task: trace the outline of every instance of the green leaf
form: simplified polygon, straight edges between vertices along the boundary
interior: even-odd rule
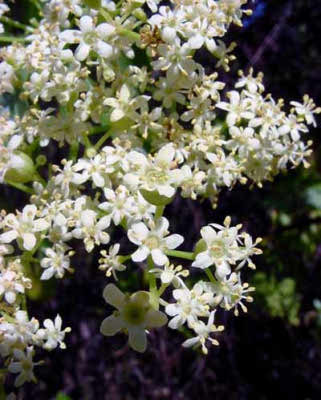
[[[321,209],[321,183],[318,183],[308,188],[305,192],[305,200],[307,204],[317,209]]]
[[[72,400],[71,397],[68,396],[62,392],[60,392],[56,395],[56,399],[54,400]]]

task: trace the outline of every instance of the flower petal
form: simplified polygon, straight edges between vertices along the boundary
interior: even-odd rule
[[[100,327],[100,331],[103,335],[108,336],[112,336],[119,332],[124,326],[124,322],[123,322],[122,318],[114,316],[115,315],[110,315],[109,317],[105,318],[102,322]]]
[[[147,345],[147,341],[146,334],[144,329],[137,327],[133,327],[135,328],[131,328],[128,330],[129,336],[129,345],[135,350],[139,352],[144,352],[146,349]]]
[[[125,299],[125,295],[121,292],[115,284],[111,283],[106,286],[103,292],[103,296],[106,302],[109,304],[113,305],[115,308],[120,309],[123,307]]]
[[[155,310],[150,310],[147,312],[146,319],[146,326],[147,328],[160,327],[166,324],[168,320],[166,315],[162,312]]]

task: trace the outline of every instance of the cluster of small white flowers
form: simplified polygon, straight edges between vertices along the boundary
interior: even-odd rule
[[[32,286],[26,271],[28,264],[39,262],[42,269],[41,279],[62,278],[73,270],[70,260],[74,253],[69,241],[79,238],[87,252],[108,245],[108,250],[102,249],[98,268],[117,280],[129,269],[128,261],[145,264],[151,290],[125,295],[112,284],[107,285],[103,298],[117,310],[102,322],[101,333],[110,336],[121,330],[129,334],[129,343],[136,351],[144,351],[147,343],[146,329],[165,325],[168,317],[158,309],[161,304],[170,317],[169,326],[175,330],[185,323],[195,336],[183,342],[184,346],[200,345],[206,354],[208,343],[219,344],[210,334],[221,331],[224,327],[214,325],[214,315],[218,308],[246,311],[245,301],[252,301],[250,285],[241,282],[240,269],[245,265],[255,268],[251,257],[261,253],[249,234],[241,231],[241,225],[230,226],[231,218],[226,218],[223,226],[211,224],[201,229],[201,239],[192,253],[176,250],[184,241],[183,236],[169,232],[169,222],[163,215],[164,207],[171,202],[177,192],[192,199],[209,198],[215,206],[220,189],[249,181],[259,185],[290,166],[308,165],[311,143],[304,139],[310,125],[316,126],[315,114],[321,111],[306,94],[302,103],[292,102],[289,112],[284,112],[284,102],[264,93],[263,74],[241,73],[234,88],[225,94],[225,84],[219,80],[218,71],[207,75],[204,67],[196,61],[195,52],[203,47],[216,59],[216,69],[229,70],[235,44],[225,44],[222,39],[232,23],[242,26],[242,15],[251,13],[243,8],[247,0],[174,0],[160,6],[158,0],[121,1],[116,4],[112,1],[43,0],[42,18],[37,26],[29,26],[23,39],[0,49],[0,94],[19,95],[22,112],[1,109],[0,158],[0,181],[31,194],[30,203],[15,213],[2,213],[0,220],[0,290],[2,319],[0,324],[1,354],[6,357],[9,371],[19,373],[16,384],[35,379],[33,371],[34,346],[50,349],[63,345],[64,334],[70,329],[61,330],[61,319],[45,320],[43,328],[23,310],[26,291]],[[129,241],[137,246],[132,254],[120,255],[120,243],[110,244],[113,226],[122,227]],[[172,263],[171,257],[187,259],[206,276],[190,288],[189,270]],[[51,149],[63,147],[64,158],[69,148],[69,156],[56,166],[48,162],[45,156],[48,144]],[[165,299],[171,292],[175,302],[169,303]],[[7,10],[6,4],[0,3],[0,14]],[[48,170],[43,179],[45,166]]]

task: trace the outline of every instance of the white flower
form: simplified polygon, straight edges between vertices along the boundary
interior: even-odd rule
[[[72,253],[65,254],[66,247],[58,244],[52,248],[46,248],[45,253],[46,257],[43,258],[40,263],[41,267],[45,269],[40,278],[42,280],[48,280],[54,276],[57,278],[62,278],[67,270],[68,271],[72,272],[72,268],[70,266],[70,256]]]
[[[2,295],[9,304],[13,304],[16,300],[17,294],[25,292],[25,287],[28,286],[30,287],[30,280],[21,276],[15,272],[11,270],[4,270],[0,276],[0,298]]]
[[[315,118],[313,114],[317,114],[321,113],[321,109],[319,106],[318,109],[312,99],[310,99],[308,95],[304,95],[303,100],[303,104],[293,101],[289,104],[294,105],[296,113],[301,117],[304,118],[307,123],[307,124],[311,125],[312,124],[315,128],[317,125]]]
[[[45,329],[39,329],[37,333],[37,337],[42,341],[44,341],[43,348],[47,350],[51,350],[55,349],[58,345],[62,349],[67,348],[64,342],[65,334],[71,331],[71,328],[68,327],[62,330],[62,320],[59,314],[55,317],[54,323],[51,319],[46,319],[43,323]]]
[[[103,271],[106,271],[106,277],[110,277],[112,273],[116,281],[117,279],[116,271],[124,271],[127,267],[121,263],[118,254],[120,246],[118,242],[114,245],[109,247],[108,253],[104,250],[101,251],[102,258],[99,259],[99,269]]]
[[[202,284],[198,283],[194,285],[192,291],[185,287],[173,290],[173,296],[177,303],[169,304],[165,307],[166,314],[173,317],[169,323],[168,326],[173,329],[177,329],[187,322],[188,326],[191,327],[198,321],[198,317],[205,317],[209,315],[209,304],[211,304],[213,298],[213,294],[209,292],[205,292]]]
[[[105,288],[103,294],[105,301],[115,307],[118,310],[112,315],[103,320],[100,330],[103,335],[109,336],[113,336],[121,330],[126,329],[129,337],[129,345],[135,350],[139,352],[144,352],[147,346],[146,329],[163,326],[167,322],[167,318],[165,314],[152,308],[150,304],[149,292],[140,291],[128,296],[124,295],[114,284],[108,284]]]
[[[225,227],[222,227],[216,224],[212,224],[215,226],[206,226],[201,229],[201,235],[206,246],[206,250],[199,253],[192,265],[194,267],[205,269],[214,264],[216,267],[216,273],[218,277],[223,277],[231,272],[231,264],[235,264],[240,257],[240,253],[238,248],[237,237],[238,230],[241,226],[229,228],[230,219],[225,219]],[[215,231],[214,227],[220,230]]]
[[[215,284],[209,282],[207,285],[207,289],[213,293],[214,297],[214,302],[221,307],[228,311],[234,308],[234,313],[237,317],[239,314],[238,307],[240,306],[243,312],[247,312],[247,308],[242,301],[253,302],[253,298],[248,294],[256,289],[253,287],[249,287],[249,283],[244,283],[242,284],[241,280],[240,273],[233,272],[230,276],[226,276]]]
[[[120,184],[114,192],[112,189],[106,188],[104,190],[104,194],[107,201],[98,205],[99,209],[103,210],[108,213],[108,214],[115,224],[115,225],[119,225],[123,218],[128,218],[133,214],[135,206],[134,198],[129,195],[128,189],[124,186]]]
[[[33,361],[34,351],[33,347],[27,347],[26,352],[19,349],[14,349],[13,353],[15,361],[11,362],[8,367],[9,372],[16,373],[20,374],[15,378],[15,386],[18,387],[22,385],[23,383],[32,381],[36,383],[36,379],[33,370],[34,366],[38,365],[41,362],[34,363]]]
[[[80,61],[84,61],[89,56],[90,50],[93,50],[103,58],[109,58],[113,53],[113,47],[105,41],[115,32],[115,27],[107,23],[103,23],[95,27],[92,17],[88,16],[82,16],[79,22],[80,31],[74,30],[65,30],[60,35],[61,40],[66,43],[79,43],[74,56]]]
[[[251,110],[250,106],[250,102],[248,98],[240,96],[239,92],[235,91],[230,91],[227,95],[230,101],[229,103],[225,102],[220,102],[216,104],[216,107],[224,110],[228,112],[227,116],[226,121],[229,126],[233,126],[243,118],[249,120],[254,118],[254,114]]]
[[[16,217],[14,214],[9,214],[5,217],[4,222],[4,226],[10,229],[0,235],[0,241],[4,243],[9,243],[17,238],[21,238],[23,242],[23,246],[25,250],[31,251],[35,247],[37,240],[36,233],[44,231],[48,229],[50,224],[45,218],[41,218],[35,219],[37,212],[37,207],[34,205],[28,205],[23,208],[22,213],[18,212]]]
[[[159,265],[163,265],[168,262],[168,258],[165,254],[166,250],[172,250],[181,245],[184,239],[181,235],[175,234],[168,236],[169,230],[168,232],[169,222],[164,216],[155,221],[157,222],[151,221],[148,224],[148,228],[143,221],[132,225],[128,232],[128,237],[130,241],[139,246],[137,250],[133,253],[131,257],[133,261],[138,262],[144,261],[150,254],[155,264]]]
[[[72,232],[73,236],[78,239],[84,239],[84,243],[87,251],[90,252],[92,251],[95,245],[106,244],[109,242],[110,238],[109,234],[107,232],[103,232],[110,226],[110,217],[108,216],[103,217],[97,222],[97,213],[92,210],[88,210],[81,211],[80,220],[76,228]]]
[[[157,49],[160,56],[157,60],[152,62],[152,67],[156,70],[168,71],[168,76],[173,79],[177,78],[182,75],[186,77],[192,74],[195,70],[197,65],[190,55],[193,50],[189,46],[186,42],[182,46],[180,41],[177,37],[174,41],[169,44],[160,44]]]
[[[115,122],[121,119],[126,116],[126,117],[131,118],[131,116],[134,111],[139,105],[135,102],[135,99],[131,99],[130,88],[125,84],[123,84],[120,89],[116,94],[116,98],[112,97],[106,98],[102,104],[107,105],[113,108],[113,110],[110,116],[110,121]]]
[[[217,327],[213,324],[214,321],[215,311],[211,311],[207,324],[200,320],[194,323],[192,327],[196,334],[196,336],[185,341],[181,344],[185,347],[191,347],[195,345],[201,345],[203,353],[207,355],[208,351],[205,344],[207,339],[214,345],[219,345],[218,341],[208,336],[214,332],[221,332],[224,328],[222,325]]]
[[[189,271],[184,269],[181,265],[176,266],[173,264],[166,263],[168,264],[165,264],[164,268],[154,268],[149,270],[150,273],[154,273],[156,277],[159,277],[162,283],[163,284],[168,285],[172,283],[173,284],[175,288],[177,288],[182,285],[182,281],[180,277],[186,278],[189,274]]]
[[[183,178],[183,174],[180,169],[176,168],[174,160],[175,154],[175,150],[172,144],[170,143],[161,148],[155,155],[152,163],[142,154],[135,151],[129,152],[128,159],[133,168],[133,172],[127,173],[124,177],[124,182],[132,187],[138,187],[147,191],[148,192],[157,192],[158,194],[167,198],[171,198],[175,194],[176,188],[180,183]]]

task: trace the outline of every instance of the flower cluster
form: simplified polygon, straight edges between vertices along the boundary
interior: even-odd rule
[[[232,23],[242,27],[242,16],[251,12],[243,8],[248,0],[171,0],[162,6],[158,0],[120,1],[42,0],[40,18],[28,26],[18,23],[13,26],[25,33],[0,50],[0,94],[19,99],[17,109],[11,110],[2,107],[0,111],[0,182],[30,194],[30,201],[22,210],[7,214],[4,210],[0,218],[0,295],[1,299],[0,350],[10,372],[17,373],[16,385],[35,379],[33,358],[36,345],[50,350],[60,345],[63,349],[65,333],[70,329],[61,330],[61,318],[45,320],[43,329],[35,318],[29,319],[25,309],[25,298],[32,285],[28,272],[30,265],[38,263],[41,269],[40,280],[62,278],[73,271],[72,259],[76,238],[89,253],[98,247],[101,255],[97,267],[108,278],[125,279],[127,269],[143,268],[150,289],[130,294],[122,293],[112,282],[106,286],[103,296],[116,310],[102,322],[101,333],[110,337],[120,331],[129,335],[129,346],[138,351],[146,350],[148,330],[166,325],[175,330],[186,324],[192,336],[182,346],[199,346],[207,354],[207,344],[219,344],[212,335],[223,330],[223,326],[213,324],[216,310],[246,311],[245,302],[250,302],[252,288],[241,280],[241,267],[255,268],[252,257],[261,253],[257,246],[261,239],[254,240],[239,225],[231,226],[231,218],[227,217],[222,225],[211,223],[201,229],[201,239],[191,252],[176,250],[184,241],[183,236],[170,232],[170,222],[162,215],[177,193],[193,200],[209,198],[215,208],[220,189],[248,182],[260,186],[282,171],[302,164],[307,168],[311,145],[305,138],[310,126],[316,126],[315,114],[321,111],[306,94],[301,103],[294,101],[287,108],[284,102],[264,93],[263,74],[240,71],[234,87],[227,87],[219,78],[219,69],[229,70],[235,44],[222,41]],[[135,248],[131,254],[122,255],[121,243],[111,241],[115,226],[123,230],[124,236]],[[210,73],[197,61],[196,52],[203,47],[214,59],[215,70]],[[172,259],[182,258],[191,261],[190,269],[174,263]],[[193,286],[189,279],[190,273],[202,274]],[[48,161],[53,148],[56,154],[57,166]],[[0,14],[10,10],[1,1]]]

